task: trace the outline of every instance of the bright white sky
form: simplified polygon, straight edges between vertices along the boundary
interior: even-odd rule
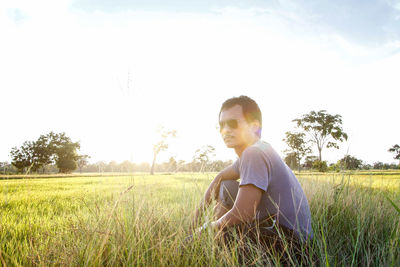
[[[185,1],[181,0],[149,1],[118,1],[62,0],[14,1],[2,0],[0,4],[0,114],[0,161],[10,161],[9,153],[12,147],[51,131],[64,132],[74,140],[81,142],[81,152],[92,156],[91,161],[132,160],[136,162],[151,161],[152,146],[157,140],[156,130],[160,125],[177,131],[178,137],[170,143],[170,149],[159,156],[162,161],[173,155],[178,159],[190,160],[195,150],[205,145],[213,145],[219,159],[235,159],[235,153],[226,148],[216,129],[219,107],[225,99],[243,94],[254,98],[262,109],[264,121],[263,139],[271,143],[280,154],[286,148],[283,140],[285,131],[294,130],[292,120],[312,110],[326,109],[329,113],[343,115],[343,129],[349,134],[349,140],[341,145],[341,150],[327,149],[323,151],[323,159],[334,163],[347,152],[369,163],[377,161],[394,162],[393,157],[387,150],[400,141],[399,105],[400,35],[400,1],[250,1]]]

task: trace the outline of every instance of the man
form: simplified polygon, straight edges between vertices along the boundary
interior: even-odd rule
[[[214,200],[218,201],[214,210],[215,221],[205,223],[197,232],[200,232],[209,227],[221,232],[234,227],[247,228],[246,233],[256,237],[256,242],[272,243],[270,242],[285,235],[298,243],[302,243],[313,237],[310,212],[308,203],[304,193],[297,179],[293,173],[269,144],[260,140],[262,125],[262,117],[261,112],[256,102],[247,96],[241,96],[229,99],[224,102],[220,110],[219,117],[220,133],[227,147],[233,148],[239,157],[234,164],[228,167],[218,174],[209,186],[199,207],[196,211],[193,222],[195,226],[203,211]],[[249,225],[258,225],[252,229]]]

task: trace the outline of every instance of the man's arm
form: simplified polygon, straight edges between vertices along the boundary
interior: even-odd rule
[[[232,164],[231,166],[227,167],[216,176],[209,186],[200,204],[195,213],[194,218],[192,223],[192,227],[196,227],[198,223],[198,221],[204,210],[206,209],[213,199],[217,201],[221,181],[228,180],[235,180],[239,179],[240,175],[234,168]]]
[[[262,194],[263,191],[257,187],[251,184],[247,184],[239,188],[238,194],[232,209],[229,211],[217,221],[211,223],[211,225],[217,229],[221,229],[225,227],[241,223],[245,223],[250,222],[255,218],[256,210],[261,200]]]

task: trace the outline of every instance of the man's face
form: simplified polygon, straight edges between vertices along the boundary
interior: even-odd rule
[[[240,105],[236,105],[230,108],[222,110],[219,120],[220,126],[220,132],[225,143],[229,148],[237,148],[246,147],[251,144],[254,140],[255,136],[255,131],[257,126],[257,122],[248,123],[243,115],[242,108]]]

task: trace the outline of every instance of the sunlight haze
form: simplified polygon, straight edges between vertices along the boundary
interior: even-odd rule
[[[216,158],[225,160],[237,158],[233,151],[226,148],[217,130],[218,112],[223,101],[233,96],[247,95],[257,101],[263,113],[263,126],[262,139],[270,143],[283,157],[285,131],[294,130],[293,120],[310,111],[324,109],[333,114],[341,114],[343,121],[343,129],[349,136],[348,141],[340,144],[340,150],[324,149],[322,158],[334,163],[347,153],[371,164],[376,161],[395,162],[388,149],[400,141],[400,125],[398,121],[400,53],[400,1],[374,1],[370,3],[355,1],[343,6],[323,0],[319,5],[308,4],[304,1],[251,1],[220,1],[215,4],[211,1],[162,1],[139,2],[113,1],[113,6],[105,1],[0,1],[0,78],[1,102],[0,161],[11,161],[9,154],[12,147],[21,145],[25,140],[34,140],[50,131],[63,132],[82,145],[80,152],[91,156],[90,160],[150,162],[152,158],[152,146],[158,140],[157,127],[177,130],[177,138],[171,140],[169,149],[161,154],[158,161],[166,161],[170,156],[190,161],[196,149],[209,144],[216,148]]]

